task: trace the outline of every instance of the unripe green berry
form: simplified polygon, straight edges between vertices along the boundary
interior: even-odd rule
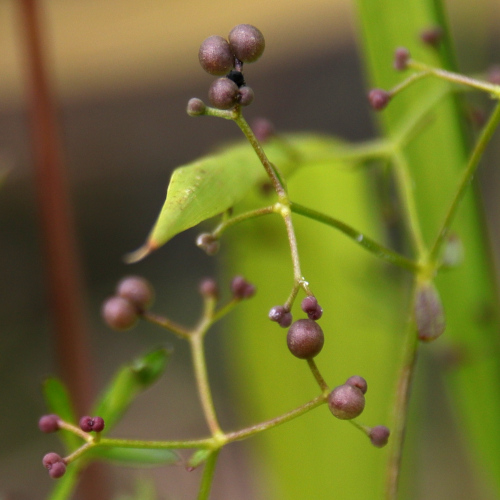
[[[220,109],[229,109],[233,107],[237,104],[239,93],[238,85],[228,78],[219,78],[213,82],[209,89],[209,100],[214,107]]]
[[[210,74],[219,76],[224,75],[232,69],[234,65],[234,56],[227,41],[222,37],[217,35],[213,35],[204,40],[199,49],[199,61],[204,70]]]
[[[293,355],[301,359],[309,359],[315,357],[322,350],[324,342],[324,335],[322,329],[315,321],[308,319],[300,319],[292,324],[288,331],[287,338],[287,344],[290,351]]]
[[[335,388],[334,388],[328,397],[328,403],[330,410],[334,416],[340,419],[347,420],[353,419],[361,414],[365,405],[365,399],[361,390],[357,387],[348,384],[344,384]]]
[[[230,48],[238,60],[245,63],[253,62],[260,58],[265,48],[265,40],[263,34],[254,26],[247,24],[240,24],[232,29],[228,37]]]

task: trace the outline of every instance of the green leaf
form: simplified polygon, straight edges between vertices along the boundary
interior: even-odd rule
[[[170,465],[178,464],[181,459],[176,451],[168,449],[132,448],[126,447],[95,447],[86,454],[94,459],[100,459],[114,462],[117,465],[133,467],[149,466]]]
[[[150,478],[143,477],[139,477],[136,481],[136,485],[134,494],[129,495],[121,495],[117,496],[115,500],[156,500],[158,497],[156,493],[156,489],[154,481]]]
[[[109,431],[119,420],[138,394],[146,389],[150,386],[161,376],[165,369],[171,352],[165,348],[161,348],[150,352],[143,356],[135,360],[130,364],[123,367],[119,370],[103,394],[93,410],[93,415],[100,416],[105,420],[105,427],[103,434]]]
[[[44,381],[42,389],[46,403],[51,413],[57,414],[61,419],[69,423],[76,424],[77,420],[73,407],[71,399],[66,387],[58,378],[49,378]],[[81,439],[72,433],[64,430],[57,431],[58,432],[68,451],[71,451],[78,447],[81,443]]]
[[[204,157],[188,165],[179,168],[174,171],[168,188],[166,201],[145,245],[126,256],[126,262],[136,262],[164,244],[177,234],[227,210],[243,199],[252,188],[266,181],[266,174],[256,155],[247,142],[226,148],[217,154]],[[287,136],[282,139],[276,139],[266,144],[266,153],[273,164],[277,166],[280,172],[286,176],[290,174],[303,163],[324,162],[338,158],[343,152],[342,142],[330,138],[309,134],[300,136]]]

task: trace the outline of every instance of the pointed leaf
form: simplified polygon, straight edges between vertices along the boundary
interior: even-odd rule
[[[227,210],[243,199],[253,187],[266,180],[266,174],[255,153],[247,143],[242,143],[227,148],[217,154],[204,157],[186,166],[175,169],[168,188],[166,201],[156,222],[144,246],[126,256],[127,263],[136,262],[164,244],[177,234]],[[342,143],[337,139],[309,134],[300,136],[288,136],[283,139],[276,139],[266,144],[265,150],[270,160],[286,177],[294,170],[300,167],[302,163],[321,162],[339,158],[343,151]]]
[[[162,348],[153,351],[135,360],[130,364],[123,367],[119,370],[103,394],[93,411],[93,415],[100,416],[104,419],[106,425],[103,433],[108,432],[118,421],[138,394],[146,389],[156,381],[165,370],[170,353],[167,349]]]
[[[46,403],[51,413],[57,414],[64,421],[75,424],[77,420],[73,407],[70,396],[64,384],[58,378],[47,378],[43,384],[43,392]],[[58,431],[58,432],[68,450],[73,450],[81,444],[81,440],[77,436],[70,432],[63,430]]]

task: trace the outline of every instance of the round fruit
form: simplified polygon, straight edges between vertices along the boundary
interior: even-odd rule
[[[116,293],[119,296],[127,300],[135,306],[140,311],[146,310],[151,303],[152,303],[154,295],[153,289],[150,283],[145,278],[134,276],[130,276],[121,280],[117,286]]]
[[[220,76],[229,72],[234,67],[234,56],[227,41],[222,37],[217,35],[213,35],[204,40],[199,49],[199,61],[204,70],[210,74]]]
[[[102,309],[102,315],[105,321],[112,329],[119,330],[126,330],[134,326],[138,319],[137,309],[130,301],[122,297],[114,296],[107,299],[104,303]]]
[[[361,390],[357,387],[347,384],[345,384],[334,388],[328,397],[328,403],[330,410],[334,416],[340,419],[347,420],[353,419],[361,414],[365,405],[365,399]]]
[[[213,82],[209,89],[209,100],[214,107],[220,109],[231,109],[237,102],[239,94],[238,85],[228,78],[219,78]]]
[[[322,329],[315,321],[308,319],[300,319],[292,324],[288,331],[287,338],[287,344],[290,351],[293,355],[301,359],[307,359],[315,357],[322,349],[324,342],[324,335]]]
[[[247,24],[240,24],[232,29],[228,36],[230,48],[238,60],[245,63],[253,62],[260,58],[265,48],[265,40],[263,34],[254,26]]]

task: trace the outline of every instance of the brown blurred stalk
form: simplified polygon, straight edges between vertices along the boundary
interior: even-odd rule
[[[32,153],[35,172],[39,218],[43,245],[50,310],[54,328],[54,344],[56,364],[60,375],[69,388],[77,413],[81,415],[89,411],[92,400],[92,369],[87,326],[85,318],[80,265],[75,235],[72,209],[69,197],[61,144],[54,104],[51,97],[44,58],[37,0],[19,0],[26,54],[26,69],[28,81],[28,96]],[[79,493],[86,499],[106,499],[104,482],[93,473],[91,477],[87,474]]]

